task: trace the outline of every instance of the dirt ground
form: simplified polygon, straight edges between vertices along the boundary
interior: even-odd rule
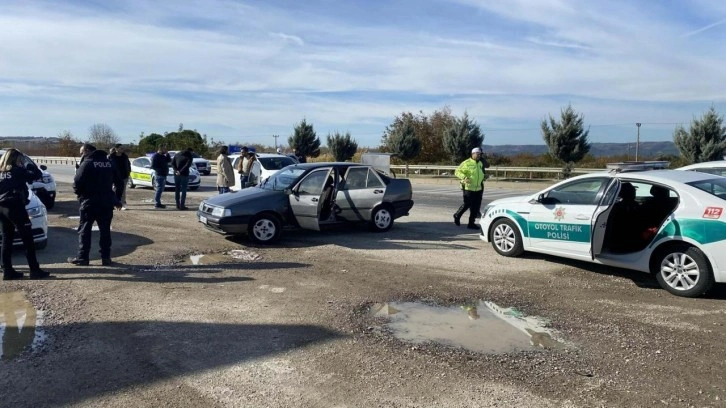
[[[113,224],[113,267],[102,267],[94,246],[91,267],[73,267],[64,261],[76,248],[77,204],[65,185],[50,218],[49,248],[38,253],[42,264],[57,277],[53,280],[0,283],[1,292],[24,291],[36,308],[43,311],[45,339],[41,346],[14,359],[0,361],[0,406],[92,406],[387,407],[659,407],[726,407],[726,291],[721,285],[706,298],[688,299],[668,295],[648,275],[536,255],[515,259],[500,257],[468,230],[454,226],[447,211],[414,211],[385,234],[372,234],[364,228],[325,232],[285,231],[282,241],[274,247],[255,247],[245,238],[229,239],[203,229],[193,211],[153,210],[150,190],[129,190],[130,211],[117,212]],[[563,349],[488,355],[432,344],[416,345],[399,341],[367,309],[376,302],[419,301],[429,304],[456,305],[484,299],[547,319],[568,343]],[[193,254],[207,254],[214,262],[195,266],[189,259]],[[242,249],[246,259],[234,259],[222,253]],[[192,196],[190,208],[195,208],[203,193]],[[13,261],[24,271],[22,252]]]

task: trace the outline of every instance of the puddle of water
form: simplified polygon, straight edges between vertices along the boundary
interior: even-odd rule
[[[386,325],[396,338],[415,344],[434,342],[453,347],[459,347],[475,352],[491,354],[500,354],[520,351],[563,348],[565,344],[558,340],[557,333],[546,327],[546,320],[532,316],[525,316],[514,308],[503,308],[491,302],[479,301],[478,303],[451,307],[431,306],[420,303],[406,302],[381,303],[372,305],[370,311],[374,316],[385,317],[390,321]]]
[[[28,301],[23,292],[7,292],[5,293],[0,293],[0,318],[1,358],[5,360],[14,358],[21,354],[28,347],[37,347],[44,341],[45,337],[44,333],[38,328],[42,323],[42,312],[37,312],[29,301]]]

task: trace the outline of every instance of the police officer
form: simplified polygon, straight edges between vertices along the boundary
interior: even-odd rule
[[[85,143],[81,148],[81,162],[74,179],[73,189],[79,200],[80,205],[79,240],[78,257],[68,259],[69,263],[80,266],[89,266],[89,255],[91,243],[92,225],[97,222],[100,234],[100,239],[99,243],[102,261],[102,265],[107,266],[112,264],[110,253],[111,249],[111,238],[110,229],[114,207],[121,209],[121,202],[117,198],[113,190],[116,174],[104,151],[98,150],[93,145]]]
[[[23,273],[15,271],[12,265],[12,251],[16,227],[19,232],[24,246],[29,267],[31,279],[41,279],[49,277],[49,273],[42,270],[37,261],[30,220],[25,207],[29,203],[28,196],[28,183],[43,177],[40,171],[34,164],[30,163],[23,168],[23,154],[17,150],[12,148],[7,150],[0,160],[0,222],[2,226],[3,237],[0,257],[2,261],[3,280],[14,280],[23,278]]]
[[[474,222],[479,215],[483,193],[483,185],[485,178],[485,173],[484,169],[490,166],[482,158],[482,150],[478,147],[471,150],[471,158],[464,160],[454,173],[461,181],[463,193],[463,203],[457,211],[453,214],[454,222],[458,227],[460,224],[460,219],[465,211],[469,210],[469,220],[467,228],[472,229],[479,229]]]

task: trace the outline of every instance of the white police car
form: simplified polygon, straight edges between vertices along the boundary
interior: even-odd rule
[[[668,291],[678,296],[693,297],[701,295],[711,288],[714,282],[726,282],[726,178],[698,172],[671,170],[638,171],[638,166],[619,165],[612,170],[573,177],[533,195],[495,200],[483,208],[481,240],[492,243],[494,250],[503,256],[519,256],[525,251],[542,253],[656,274],[659,284]]]
[[[151,168],[151,157],[137,157],[139,158],[130,159],[131,163],[131,172],[128,183],[128,188],[134,188],[138,186],[150,187],[155,188],[154,178],[156,173]],[[192,191],[197,190],[200,186],[201,182],[201,178],[196,166],[192,165],[190,169],[188,181],[188,189]],[[174,188],[174,174],[169,163],[169,172],[166,178],[165,188]]]
[[[42,202],[31,190],[29,193],[29,202],[26,206],[26,210],[29,216],[31,223],[31,230],[36,249],[43,249],[47,247],[48,237],[48,220],[46,207]],[[16,229],[13,245],[16,246],[23,246],[22,240]],[[3,235],[0,233],[0,242],[2,242]]]
[[[41,178],[30,183],[28,185],[48,210],[52,209],[55,203],[57,190],[54,178],[47,170],[47,166],[43,165],[38,166],[29,156],[23,154],[23,164],[26,165],[31,163],[37,166],[40,170],[42,174]],[[0,158],[5,154],[5,149],[0,149]]]

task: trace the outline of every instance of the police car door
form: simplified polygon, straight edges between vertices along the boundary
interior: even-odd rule
[[[619,179],[613,178],[602,197],[593,217],[593,225],[591,235],[591,257],[593,260],[601,253],[604,242],[607,225],[610,214],[619,192],[621,183]]]
[[[528,231],[531,248],[565,256],[590,257],[590,247],[592,220],[606,186],[610,182],[610,177],[589,177],[582,179],[578,179],[556,186],[542,194],[531,206],[528,221]]]

